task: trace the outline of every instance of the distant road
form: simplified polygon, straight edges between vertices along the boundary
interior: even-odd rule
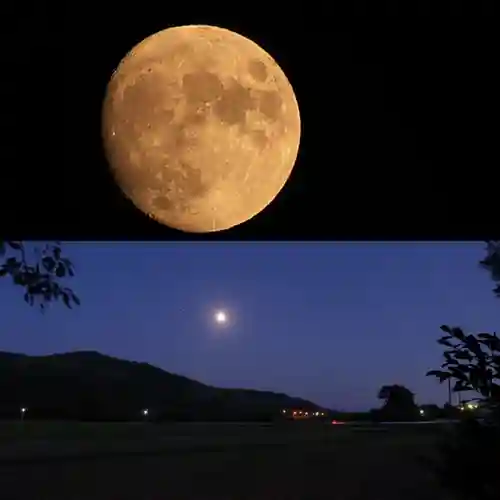
[[[381,422],[378,424],[387,425],[395,424],[400,425],[415,425],[436,424],[459,423],[459,420],[444,420],[440,419],[442,420],[422,421],[398,422]]]
[[[445,424],[449,424],[458,423],[460,420],[448,420],[440,419],[442,420],[416,421],[399,421],[377,422],[360,422],[352,421],[354,422],[342,421],[336,421],[338,425],[360,426],[369,427],[373,426],[388,425],[428,425]]]

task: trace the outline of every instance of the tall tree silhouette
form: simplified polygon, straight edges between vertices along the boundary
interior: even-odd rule
[[[381,416],[389,420],[412,420],[418,418],[418,408],[414,400],[414,395],[406,386],[396,384],[394,385],[384,385],[379,391],[378,398],[385,401],[383,406],[380,412]]]

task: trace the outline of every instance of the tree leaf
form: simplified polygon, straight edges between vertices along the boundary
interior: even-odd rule
[[[462,329],[458,327],[455,327],[451,329],[450,334],[454,337],[462,341],[465,341],[466,336]]]
[[[466,382],[459,380],[457,381],[456,381],[452,389],[453,392],[460,392],[472,390],[472,386]]]
[[[8,268],[15,269],[21,267],[22,264],[14,257],[9,257],[5,262],[4,266],[7,266]]]
[[[454,355],[455,359],[472,361],[473,357],[472,354],[466,350],[458,350]]]
[[[479,343],[486,346],[489,350],[496,351],[500,350],[500,339],[496,338],[492,336],[492,338],[483,338],[478,340]]]
[[[23,247],[22,243],[19,241],[7,241],[7,243],[12,249],[17,250],[21,250]]]
[[[67,307],[71,309],[72,308],[69,295],[65,292],[62,293],[62,298],[65,305]]]
[[[480,339],[494,339],[499,337],[495,334],[497,333],[492,334],[488,333],[478,333],[477,336]]]
[[[476,352],[475,350],[480,348],[480,346],[478,340],[474,335],[470,334],[465,337],[464,342],[469,349],[474,352]]]
[[[450,336],[448,337],[443,337],[437,340],[438,344],[443,345],[449,347],[454,347],[454,344],[453,344],[448,340],[453,337]]]
[[[53,272],[54,269],[56,264],[55,260],[51,257],[50,256],[46,256],[42,258],[42,264],[47,271],[49,272]]]
[[[445,365],[458,365],[458,362],[454,359],[453,358],[453,351],[445,351],[443,354],[444,357],[446,361]]]
[[[463,381],[468,381],[468,378],[462,365],[457,365],[459,366],[451,366],[449,367],[449,371],[453,377]]]
[[[450,373],[442,371],[434,370],[432,370],[428,372],[427,371],[426,376],[436,376],[439,380],[440,384],[451,377]]]
[[[60,278],[64,277],[66,274],[66,270],[63,263],[59,262],[56,268],[56,276]]]

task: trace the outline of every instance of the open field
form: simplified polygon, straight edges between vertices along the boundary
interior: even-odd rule
[[[296,424],[284,425],[228,424],[104,424],[13,422],[0,424],[0,489],[2,499],[71,500],[127,500],[131,499],[166,500],[300,500],[441,500],[445,497],[418,458],[432,454],[433,444],[440,434],[441,425],[362,427]]]

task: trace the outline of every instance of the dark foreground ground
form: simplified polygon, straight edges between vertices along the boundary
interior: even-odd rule
[[[420,458],[432,454],[433,445],[442,431],[440,425],[414,426],[408,425],[373,428],[359,428],[347,426],[294,424],[282,426],[223,424],[87,424],[19,422],[15,423],[0,423],[0,499],[5,500],[23,499],[38,500],[137,500],[406,500],[449,500],[436,485],[432,476],[421,463]]]

